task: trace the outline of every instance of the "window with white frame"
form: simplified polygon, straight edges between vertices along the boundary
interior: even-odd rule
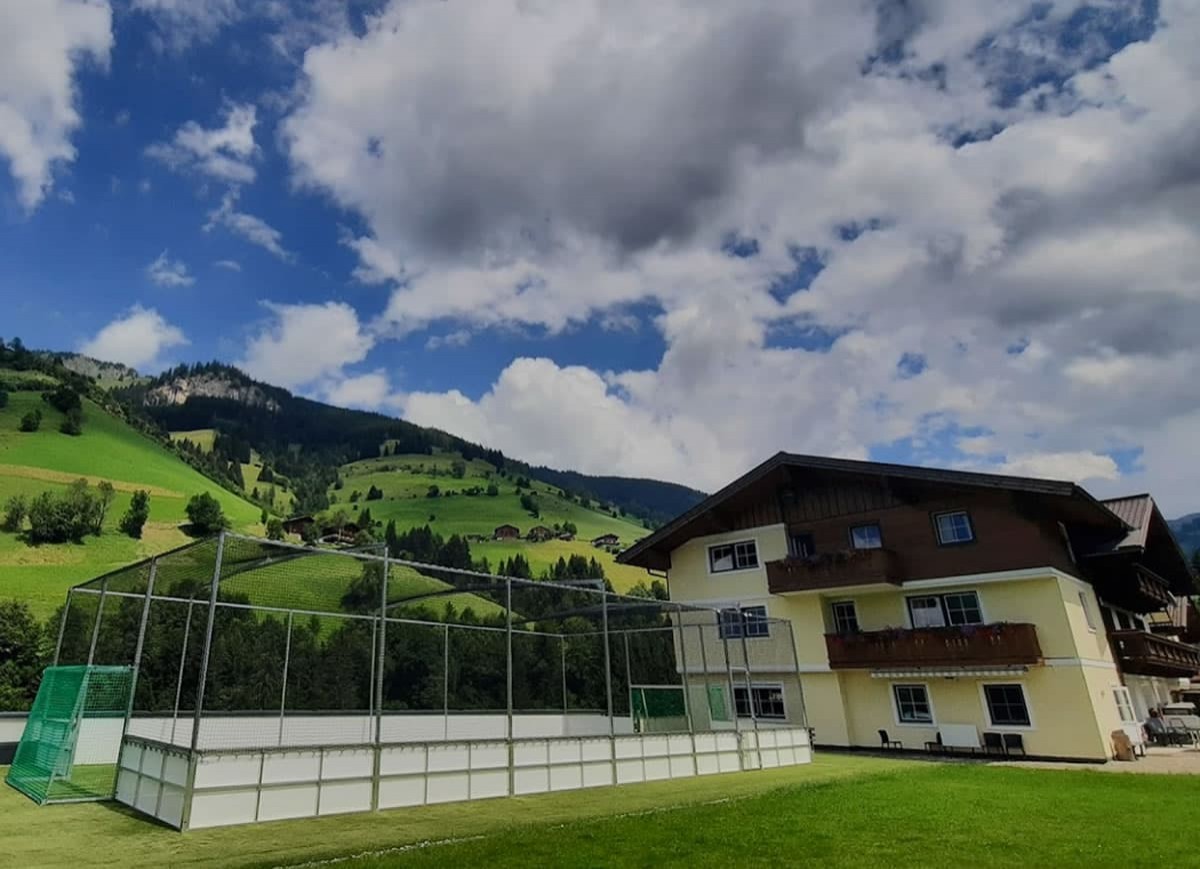
[[[1121,686],[1113,686],[1113,696],[1121,722],[1125,724],[1137,723],[1131,696],[1128,688]]]
[[[974,540],[973,527],[969,515],[966,511],[951,511],[934,515],[938,541],[942,545],[949,545],[967,543]]]
[[[1023,687],[1018,683],[984,685],[983,688],[990,724],[995,727],[1031,727],[1031,719]]]
[[[978,596],[974,590],[933,595],[914,596],[906,598],[911,622],[913,628],[926,628],[983,624],[984,620]]]
[[[831,610],[833,622],[834,632],[838,634],[845,634],[856,633],[860,630],[854,601],[838,601],[831,604]]]
[[[729,608],[721,611],[719,630],[720,639],[735,639],[744,636],[748,638],[760,638],[769,636],[769,624],[766,605],[744,606],[739,610],[735,608]]]
[[[855,526],[850,528],[850,539],[853,549],[877,549],[882,548],[882,540],[880,526],[874,523]]]
[[[734,543],[714,545],[708,548],[710,572],[717,573],[754,568],[758,566],[758,558],[755,540],[747,540]]]
[[[933,724],[933,713],[926,686],[921,684],[893,684],[893,691],[897,720],[903,724]]]
[[[1093,615],[1086,592],[1080,590],[1078,593],[1079,599],[1085,618],[1089,631],[1096,632],[1096,626]]]
[[[753,684],[749,687],[753,700],[754,718],[782,720],[787,718],[782,685],[776,684]],[[751,718],[751,709],[746,686],[742,684],[734,684],[734,696],[737,716],[741,718]]]

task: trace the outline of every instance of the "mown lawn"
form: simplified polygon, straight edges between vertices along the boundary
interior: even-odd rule
[[[952,764],[921,764],[918,768],[856,780],[835,780],[722,802],[654,812],[635,812],[624,817],[580,820],[557,826],[531,824],[470,840],[353,859],[338,865],[359,869],[431,866],[675,866],[702,867],[811,865],[824,867],[899,866],[1193,866],[1200,862],[1200,839],[1194,834],[1196,801],[1200,796],[1200,777],[1117,775],[1093,771],[1053,771]]]
[[[342,857],[450,837],[497,834],[535,819],[549,825],[721,799],[753,796],[788,786],[802,786],[844,778],[859,778],[912,768],[902,761],[824,755],[811,765],[754,773],[738,773],[683,780],[397,810],[178,833],[112,803],[69,804],[39,807],[11,788],[0,785],[0,865],[17,867],[144,866],[202,866],[225,867],[290,865],[312,860]],[[0,778],[8,771],[0,766]]]
[[[44,491],[62,492],[72,480],[85,476],[92,485],[107,479],[117,489],[100,537],[87,537],[80,544],[29,546],[15,534],[0,531],[0,599],[25,600],[40,619],[50,615],[64,601],[67,588],[115,568],[186,543],[189,539],[178,526],[186,521],[185,505],[190,496],[206,490],[216,496],[236,530],[259,531],[259,509],[204,477],[167,450],[93,404],[85,401],[84,434],[73,438],[57,431],[62,415],[41,400],[39,392],[11,392],[8,406],[0,411],[0,510],[9,497],[19,494],[31,498]],[[118,526],[134,491],[145,487],[151,494],[151,515],[141,540],[134,540],[120,533]],[[36,407],[45,415],[40,430],[31,434],[17,431],[21,415]]]
[[[5,843],[6,866],[284,866],[327,860],[355,869],[414,866],[894,866],[1196,866],[1194,808],[1200,795],[1200,777],[1109,774],[1095,771],[1050,771],[820,754],[812,765],[779,770],[428,807],[178,834],[111,805],[87,804],[38,808],[12,789],[0,789],[0,840]]]

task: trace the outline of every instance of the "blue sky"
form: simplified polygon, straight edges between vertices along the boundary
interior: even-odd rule
[[[0,11],[0,334],[40,347],[85,350],[153,371],[178,362],[219,358],[307,396],[407,416],[554,466],[669,478],[710,490],[778,449],[970,467],[1078,479],[1102,494],[1152,487],[1172,513],[1197,508],[1200,402],[1191,387],[1200,319],[1194,155],[1200,123],[1194,99],[1196,16],[1183,2],[1126,2],[777,4],[663,3],[624,12],[591,0],[551,4],[308,0],[47,0],[32,12]]]

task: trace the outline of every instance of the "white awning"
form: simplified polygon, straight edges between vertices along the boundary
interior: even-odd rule
[[[1027,666],[1012,666],[1008,667],[983,667],[937,668],[881,669],[872,670],[871,677],[882,679],[917,678],[951,678],[962,677],[973,678],[996,677],[1008,677],[1025,674],[1028,670]]]

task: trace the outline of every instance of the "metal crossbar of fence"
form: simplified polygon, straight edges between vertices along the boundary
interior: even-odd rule
[[[54,664],[129,667],[132,677],[118,744],[163,745],[186,759],[178,825],[186,826],[202,758],[220,752],[314,749],[324,752],[334,746],[372,747],[371,808],[387,793],[386,747],[499,741],[509,794],[521,791],[523,740],[551,738],[604,739],[613,784],[621,780],[620,738],[656,734],[684,739],[695,772],[702,770],[699,734],[753,734],[759,755],[739,756],[738,766],[763,766],[761,732],[773,728],[805,729],[804,707],[790,622],[666,601],[618,595],[597,581],[562,583],[496,576],[460,567],[424,564],[378,552],[321,549],[224,533],[73,587],[61,620]]]

